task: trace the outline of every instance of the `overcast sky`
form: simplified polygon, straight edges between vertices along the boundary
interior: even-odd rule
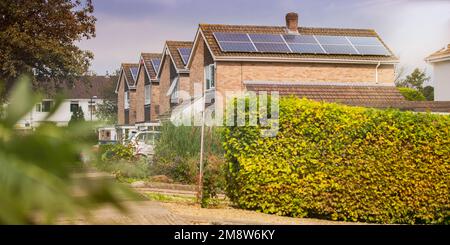
[[[193,40],[199,23],[236,24],[275,25],[285,25],[284,15],[288,12],[297,12],[300,16],[299,22],[300,26],[317,27],[369,28],[376,30],[388,45],[401,58],[401,64],[410,70],[416,67],[425,68],[430,72],[430,67],[423,61],[426,56],[450,43],[450,0],[93,0],[97,19],[97,38],[80,42],[80,47],[93,51],[95,55],[92,68],[97,74],[103,74],[116,70],[122,62],[137,62],[140,52],[162,52],[164,40]]]

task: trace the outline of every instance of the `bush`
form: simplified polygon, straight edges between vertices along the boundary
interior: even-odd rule
[[[160,138],[156,145],[155,154],[151,168],[152,174],[159,175],[165,175],[178,182],[186,184],[198,184],[201,127],[191,127],[183,126],[177,127],[170,123],[167,123],[162,126]],[[223,151],[220,128],[205,128],[204,170],[203,193],[202,206],[207,206],[214,203],[214,199],[216,198],[218,193],[224,191],[225,181]]]
[[[123,160],[130,161],[135,160],[134,150],[134,146],[131,144],[107,144],[105,145],[100,145],[99,148],[99,152],[100,160],[103,162],[111,162]]]
[[[282,98],[280,102],[280,131],[275,138],[261,138],[259,127],[231,127],[224,130],[228,180],[227,191],[232,201],[241,207],[268,213],[298,217],[317,217],[335,220],[386,223],[426,223],[441,224],[450,222],[449,180],[450,166],[450,117],[428,114],[418,114],[393,110],[386,111],[315,102],[293,98]]]
[[[425,101],[426,99],[424,95],[419,91],[411,88],[401,87],[403,88],[398,88],[400,92],[405,98],[406,100],[411,101]]]
[[[149,162],[144,159],[140,159],[132,162],[123,160],[114,162],[99,162],[95,165],[97,169],[108,172],[114,174],[118,178],[147,179],[150,175],[150,166]]]
[[[165,123],[161,128],[160,138],[156,144],[152,168],[152,172],[157,175],[165,175],[178,182],[189,184],[197,184],[197,180],[200,151],[200,145],[201,127],[175,126],[171,123]],[[223,156],[223,151],[222,147],[221,134],[216,128],[205,128],[205,156],[212,155]],[[206,161],[209,158],[205,157]]]

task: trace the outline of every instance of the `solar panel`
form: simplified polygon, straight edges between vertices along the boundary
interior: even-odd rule
[[[288,46],[284,43],[254,43],[254,44],[259,52],[263,52],[280,53],[289,53],[291,52]]]
[[[356,55],[358,54],[354,48],[350,45],[322,45],[322,46],[328,54],[349,54]]]
[[[247,34],[245,33],[227,33],[215,32],[213,34],[218,42],[251,42]]]
[[[226,33],[216,32],[218,33],[213,33],[213,34],[218,42],[220,47],[222,51],[227,52],[256,52],[256,50],[247,34],[245,33]]]
[[[389,51],[383,46],[368,45],[362,46],[364,45],[359,45],[354,47],[363,55],[382,55],[387,56],[391,55]]]
[[[249,43],[241,42],[219,42],[220,48],[225,52],[255,52],[257,51],[253,45],[252,43],[248,42]]]
[[[254,42],[256,43],[256,42],[275,43],[284,43],[284,41],[281,35],[269,34],[249,34],[250,39]]]
[[[314,37],[316,37],[320,44],[325,45],[351,45],[345,36],[329,36],[317,35]]]
[[[132,76],[134,80],[136,80],[138,73],[138,68],[136,67],[131,67],[130,70]]]
[[[191,52],[191,48],[178,48],[178,52],[179,52],[182,58],[184,65],[186,65],[189,59],[189,57]]]
[[[374,37],[348,37],[348,38],[353,45],[376,45],[383,46],[383,45],[379,40],[378,38]]]
[[[317,42],[313,35],[292,35],[285,34],[287,35],[283,35],[283,36],[286,41],[286,43],[291,44],[291,43],[302,44],[306,43],[307,44],[317,44]]]
[[[261,52],[278,53],[290,53],[291,51],[287,45],[286,44],[282,36],[278,34],[249,34],[250,39],[252,40],[257,50],[257,51]]]
[[[362,55],[392,55],[377,37],[354,37],[338,36],[316,35],[274,34],[263,34],[229,33],[215,32],[214,36],[218,42],[222,51],[227,52],[244,52],[289,53],[312,54],[325,54]]]
[[[159,68],[161,60],[158,58],[154,58],[156,59],[151,59],[151,62],[153,67],[156,72],[160,71],[159,70]]]
[[[292,52],[296,53],[313,54],[325,54],[324,50],[317,44],[303,44],[291,43],[289,45],[292,51]]]

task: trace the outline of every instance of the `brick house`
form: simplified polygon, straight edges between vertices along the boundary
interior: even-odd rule
[[[227,91],[279,91],[281,95],[295,95],[312,99],[346,103],[355,103],[371,101],[403,101],[404,99],[395,87],[394,83],[395,69],[398,59],[390,50],[374,30],[361,29],[314,28],[298,26],[298,14],[289,12],[286,16],[286,26],[261,26],[200,24],[194,42],[188,63],[190,84],[188,90],[191,96],[195,82],[202,84],[209,94],[223,94]]]
[[[159,99],[159,115],[167,113],[175,106],[181,103],[181,97],[178,91],[188,91],[190,86],[189,75],[189,71],[186,67],[193,42],[184,41],[166,41],[161,60],[161,64],[157,73],[157,78],[159,81],[159,88],[160,92]]]
[[[159,107],[159,97],[160,93],[159,88],[159,82],[157,79],[157,72],[159,68],[161,58],[161,54],[157,53],[142,53],[140,57],[139,64],[139,68],[137,74],[136,85],[135,83],[136,91],[136,124],[148,123],[158,121]]]
[[[139,64],[133,64],[125,63],[121,65],[119,77],[116,87],[115,92],[118,96],[117,102],[118,110],[118,124],[122,126],[129,125],[134,125],[136,121],[136,91],[135,84],[137,76],[137,72],[139,68]]]

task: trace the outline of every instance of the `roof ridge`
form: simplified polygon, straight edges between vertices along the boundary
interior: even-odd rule
[[[232,27],[261,28],[277,28],[284,29],[287,27],[283,26],[279,26],[275,25],[271,26],[267,25],[250,25],[246,24],[242,25],[234,24],[216,24],[200,23],[199,26],[202,27]],[[333,30],[340,31],[344,30],[349,31],[367,31],[376,32],[374,29],[370,28],[350,28],[330,27],[315,27],[303,26],[299,26],[298,29],[300,30],[304,29],[305,30]]]
[[[166,43],[180,43],[189,44],[193,44],[193,41],[185,41],[171,40],[166,40]]]

